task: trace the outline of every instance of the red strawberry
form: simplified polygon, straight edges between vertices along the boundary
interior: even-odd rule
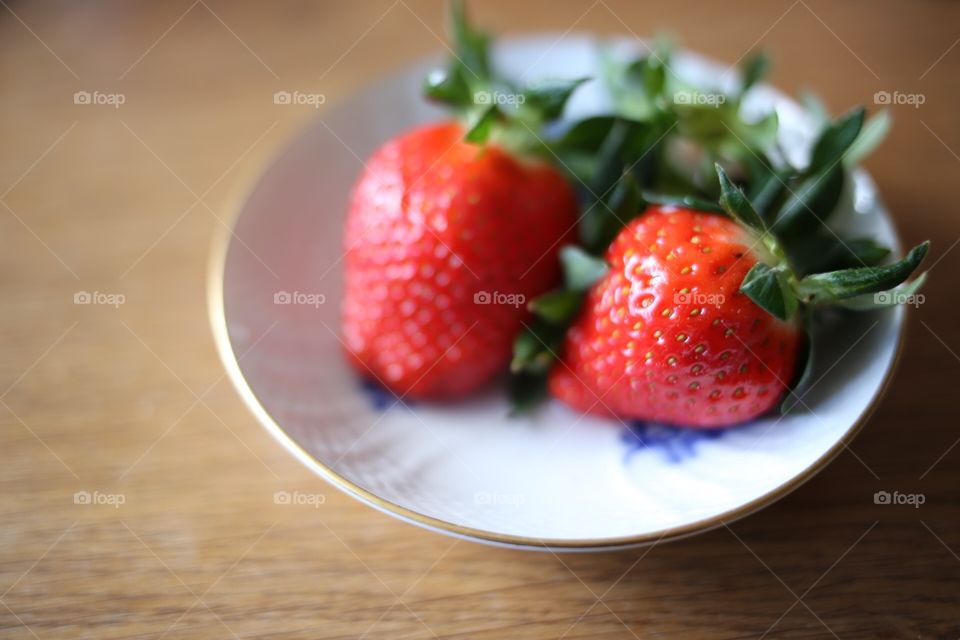
[[[464,141],[464,128],[453,122],[423,126],[388,142],[374,154],[354,189],[346,227],[345,288],[343,307],[343,332],[348,352],[359,373],[384,381],[394,392],[414,398],[453,399],[478,389],[508,365],[513,339],[528,316],[525,302],[555,286],[561,275],[556,253],[573,232],[577,215],[574,194],[560,173],[543,163],[519,158],[492,144],[481,147]]]
[[[739,290],[745,276],[757,262],[764,245],[733,220],[718,215],[670,207],[654,207],[625,227],[606,252],[610,271],[590,290],[581,313],[567,333],[561,362],[552,369],[549,381],[550,393],[579,411],[699,427],[718,427],[750,420],[775,406],[793,380],[802,334],[798,322],[777,319]]]
[[[808,345],[801,320],[828,304],[859,312],[908,302],[924,281],[925,273],[907,283],[929,249],[929,241],[916,246],[901,260],[884,264],[885,252],[868,240],[817,242],[817,236],[774,234],[782,217],[770,223],[717,164],[722,215],[693,210],[686,205],[653,206],[622,228],[605,253],[605,262],[572,247],[563,251],[567,287],[533,301],[538,320],[518,338],[515,349],[514,386],[521,401],[534,391],[548,368],[550,393],[579,411],[703,428],[719,427],[745,422],[770,410],[791,390],[780,409],[787,411],[802,403],[803,387],[810,379],[812,358],[808,357],[802,375],[796,375],[801,346]],[[797,265],[810,264],[810,250],[839,245],[861,265],[816,271]],[[558,346],[562,361],[551,365]]]

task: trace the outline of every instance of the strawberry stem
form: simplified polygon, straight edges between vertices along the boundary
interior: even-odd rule
[[[515,86],[496,70],[491,63],[489,51],[492,41],[489,35],[474,28],[468,18],[463,0],[454,0],[451,4],[450,19],[448,30],[454,51],[445,68],[431,72],[425,81],[424,96],[451,109],[465,126],[465,141],[478,145],[495,144],[520,156],[533,155],[550,156],[545,139],[544,126],[562,117],[566,103],[574,92],[589,79],[548,80],[524,87]]]

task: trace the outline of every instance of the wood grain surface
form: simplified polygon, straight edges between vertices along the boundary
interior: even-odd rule
[[[270,438],[233,392],[213,348],[206,315],[205,274],[210,243],[255,169],[318,113],[312,108],[273,105],[275,90],[320,91],[331,105],[400,65],[441,48],[442,4],[415,0],[243,3],[209,0],[158,2],[0,2],[0,349],[0,638],[750,638],[960,638],[960,451],[956,402],[960,368],[960,325],[957,321],[960,158],[960,3],[940,1],[756,2],[477,2],[477,20],[502,34],[539,30],[648,35],[663,30],[706,54],[732,63],[756,45],[770,49],[776,60],[772,81],[788,91],[814,87],[836,113],[884,91],[924,95],[924,105],[894,105],[895,132],[868,163],[907,243],[934,239],[926,301],[910,317],[907,345],[893,386],[861,436],[825,472],[781,502],[728,528],[640,551],[568,556],[494,549],[420,530],[362,506],[312,476]],[[320,508],[273,504],[277,489],[326,494]],[[874,505],[873,493],[882,490],[924,494],[922,507]],[[123,95],[123,105],[73,103],[77,90],[101,96]],[[97,304],[74,304],[78,292],[97,293]],[[74,494],[85,490],[96,504],[75,504]]]

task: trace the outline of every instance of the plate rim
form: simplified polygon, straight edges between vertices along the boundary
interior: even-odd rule
[[[346,494],[384,513],[434,532],[495,546],[538,551],[609,551],[657,544],[707,532],[751,515],[789,495],[823,470],[857,437],[876,410],[888,391],[903,352],[909,314],[901,306],[894,310],[897,315],[897,342],[892,359],[874,396],[858,418],[828,450],[795,476],[773,489],[733,509],[685,524],[638,535],[603,538],[543,538],[495,532],[461,525],[421,513],[381,497],[355,483],[326,465],[301,446],[266,409],[244,375],[229,336],[224,299],[224,279],[227,259],[235,229],[249,201],[269,173],[316,123],[316,118],[311,118],[256,164],[248,164],[242,178],[234,181],[235,186],[226,201],[227,219],[214,229],[207,269],[207,311],[217,353],[237,393],[262,426],[290,453],[309,469]],[[325,111],[329,113],[343,108],[353,99],[367,92],[401,70],[437,58],[431,53],[394,68],[390,73],[378,77]],[[544,34],[531,33],[499,39],[499,43],[528,41]],[[897,242],[902,241],[889,210],[882,206]],[[858,169],[873,185],[882,204],[878,188],[866,170]],[[683,50],[707,61],[714,61],[694,51]]]

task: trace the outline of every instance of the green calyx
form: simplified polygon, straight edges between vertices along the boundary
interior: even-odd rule
[[[850,240],[851,247],[838,235],[823,224],[831,239],[819,229],[800,234],[794,225],[787,225],[797,236],[775,236],[783,210],[772,216],[770,225],[758,214],[740,188],[731,183],[719,163],[716,167],[722,190],[720,202],[726,213],[750,230],[754,237],[767,248],[770,258],[757,262],[744,278],[739,289],[764,310],[783,321],[793,321],[798,314],[807,335],[800,373],[797,380],[782,402],[781,411],[788,414],[802,404],[803,391],[810,385],[814,366],[814,336],[812,324],[816,311],[829,305],[855,311],[869,311],[911,302],[926,278],[925,272],[907,283],[929,250],[929,241],[916,245],[902,260],[881,264],[890,252],[869,239]],[[822,271],[810,270],[810,260],[805,274],[798,274],[783,247],[787,238],[808,249],[806,255],[819,248],[822,266],[834,263],[847,265],[854,261],[861,265]],[[843,148],[849,149],[857,136],[846,134],[843,143],[831,151],[833,165],[842,162]],[[824,136],[834,136],[840,127],[828,128]],[[825,147],[822,136],[813,154]]]
[[[775,217],[771,227],[757,212],[741,189],[733,184],[719,163],[716,168],[721,188],[720,205],[728,215],[749,230],[766,249],[771,258],[767,261],[759,261],[746,275],[739,289],[758,305],[781,320],[791,321],[802,305],[822,306],[837,305],[856,310],[869,309],[867,294],[873,295],[876,301],[875,308],[890,306],[892,300],[901,300],[905,290],[913,295],[919,285],[905,285],[906,281],[921,263],[929,248],[929,242],[922,243],[913,248],[903,259],[887,264],[868,264],[864,261],[860,266],[807,274],[801,278],[792,267],[780,239],[773,233],[782,217]],[[881,260],[890,252],[874,244],[868,244],[871,259]],[[856,136],[848,135],[843,148],[849,148]],[[834,163],[839,162],[843,151],[834,151]],[[851,249],[850,253],[855,257],[862,255]],[[853,305],[845,303],[854,299]],[[837,236],[837,242],[844,241]]]
[[[545,141],[544,126],[561,118],[566,104],[573,92],[589,79],[551,80],[523,86],[519,86],[507,80],[495,70],[490,61],[489,49],[492,41],[489,35],[473,28],[467,18],[463,0],[455,0],[450,3],[450,24],[448,29],[453,45],[453,54],[445,69],[436,70],[427,76],[424,88],[424,95],[432,101],[445,105],[455,113],[466,129],[465,141],[479,145],[493,143],[521,155],[537,154],[549,155],[548,145]]]
[[[512,375],[510,389],[511,400],[516,410],[527,409],[546,394],[546,375],[556,361],[561,350],[567,329],[579,313],[588,290],[608,272],[608,265],[601,259],[591,255],[573,244],[561,248],[560,257],[564,275],[564,286],[536,298],[527,306],[533,315],[532,319],[515,338],[510,370]]]
[[[555,361],[567,328],[579,312],[587,291],[607,273],[609,267],[604,261],[589,254],[576,246],[568,245],[561,249],[560,256],[564,274],[564,283],[562,287],[542,295],[531,301],[528,307],[533,314],[533,321],[515,338],[514,357],[511,363],[511,371],[516,374],[523,373],[544,374]]]

